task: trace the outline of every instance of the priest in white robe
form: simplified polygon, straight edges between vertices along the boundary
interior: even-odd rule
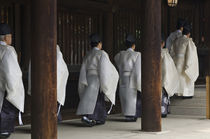
[[[117,71],[114,66],[109,59],[108,55],[105,51],[101,50],[102,48],[102,43],[100,37],[96,34],[92,34],[90,38],[91,42],[92,50],[90,50],[84,58],[83,61],[80,72],[79,80],[78,89],[80,100],[77,111],[77,115],[82,115],[82,121],[85,125],[89,126],[93,126],[99,124],[104,124],[106,119],[107,112],[106,111],[105,104],[105,100],[110,101],[114,106],[115,102],[115,98],[116,92],[119,76]]]
[[[141,87],[141,53],[139,52],[135,52],[135,46],[136,48],[135,42],[135,38],[130,34],[129,34],[126,39],[126,47],[128,48],[126,51],[122,51],[117,54],[114,59],[117,66],[119,70],[120,78],[119,89],[119,93],[122,111],[126,119],[126,121],[130,122],[134,122],[138,119],[137,118],[141,116],[141,99],[140,95]]]
[[[162,34],[161,50],[161,54],[162,72],[162,98],[161,113],[163,118],[166,117],[167,117],[169,104],[170,102],[170,97],[171,97],[178,91],[179,85],[179,75],[177,71],[176,67],[172,58],[171,57],[167,48],[164,48],[165,46],[164,36]]]
[[[60,111],[61,106],[64,106],[66,95],[66,88],[69,74],[67,65],[66,64],[63,58],[63,56],[59,46],[57,45],[56,49],[57,51],[57,94],[58,110],[57,114],[58,118],[58,121],[61,121],[62,120],[61,116]],[[29,85],[28,90],[28,94],[31,95],[31,62],[29,66],[28,87]]]
[[[188,23],[187,25],[185,25],[183,32],[183,36],[176,40],[173,45],[171,51],[171,55],[173,59],[177,69],[179,75],[180,81],[180,83],[178,91],[176,92],[178,96],[183,96],[183,98],[192,98],[194,95],[194,84],[197,79],[199,75],[198,57],[197,53],[197,49],[193,41],[190,37],[191,27]]]
[[[10,27],[6,24],[0,24],[0,61],[1,59],[0,66],[0,138],[5,138],[9,137],[12,132],[14,132],[14,128],[18,112],[24,112],[24,102],[25,96],[23,83],[22,78],[22,72],[19,66],[17,55],[15,50],[14,47],[10,46],[12,43],[12,36]]]
[[[169,51],[170,53],[171,47],[176,39],[182,36],[182,33],[185,22],[186,21],[182,19],[178,19],[176,29],[177,27],[177,30],[171,33],[167,39],[166,42],[166,47]]]

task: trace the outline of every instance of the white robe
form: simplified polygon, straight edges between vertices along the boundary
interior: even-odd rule
[[[93,114],[95,107],[99,91],[104,93],[106,98],[113,104],[115,104],[116,91],[119,78],[118,72],[117,71],[109,59],[108,55],[105,51],[101,50],[96,50],[98,49],[94,48],[85,56],[81,67],[79,81],[78,86],[78,90],[80,98],[79,107],[78,105],[77,114],[80,115],[89,114]]]
[[[22,72],[19,66],[18,61],[17,55],[15,49],[11,46],[7,45],[3,42],[0,42],[0,61],[1,59],[0,66],[0,91],[1,97],[0,106],[0,110],[1,112],[4,96],[6,90],[7,94],[6,99],[18,109],[20,110],[18,111],[24,112],[24,107],[25,95],[23,83],[22,78]]]
[[[126,116],[135,116],[136,112],[137,91],[141,91],[141,53],[133,51],[130,47],[127,51],[122,51],[116,55],[114,59],[117,66],[119,70],[120,76],[120,82],[119,87],[120,85],[119,92],[122,109],[123,114]]]
[[[67,66],[63,58],[63,56],[58,45],[57,46],[57,74],[57,101],[62,105],[64,105],[65,101],[66,93],[66,87],[68,79],[69,74]],[[29,67],[28,86],[29,86],[28,89],[28,94],[31,95],[31,62],[29,66]]]
[[[178,91],[180,82],[179,79],[179,75],[177,71],[176,67],[173,60],[170,55],[167,48],[163,49],[161,51],[162,69],[162,87],[164,87],[169,97],[173,96]]]
[[[194,96],[194,84],[197,79],[199,75],[199,69],[198,60],[197,49],[194,43],[191,38],[188,38],[188,37],[184,35],[175,41],[173,47],[172,45],[171,53],[170,53],[173,59],[180,77],[180,84],[179,89],[177,93],[181,96]]]
[[[182,36],[182,34],[181,30],[176,30],[176,31],[171,33],[167,39],[166,42],[166,49],[167,47],[170,53],[170,51],[172,46],[175,40]]]

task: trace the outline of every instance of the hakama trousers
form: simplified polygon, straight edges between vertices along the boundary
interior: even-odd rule
[[[18,113],[18,109],[11,104],[8,100],[4,99],[3,105],[2,108],[0,115],[0,132],[2,133],[7,132],[11,133],[15,131],[14,130],[16,119]]]
[[[142,116],[142,104],[141,97],[142,97],[140,92],[138,92],[137,95],[136,110],[136,114],[135,117],[138,118]]]
[[[105,122],[107,115],[106,108],[105,104],[104,95],[103,93],[98,93],[98,96],[94,111],[94,112],[95,113],[86,115],[88,119],[102,122]]]
[[[162,97],[161,110],[161,114],[166,116],[168,114],[168,110],[169,100],[168,95],[165,89],[163,87],[162,90]]]

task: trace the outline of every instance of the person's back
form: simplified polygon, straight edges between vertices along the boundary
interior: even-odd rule
[[[0,138],[5,138],[9,137],[12,132],[14,132],[14,128],[16,119],[16,114],[19,112],[17,111],[24,112],[24,101],[25,97],[24,88],[22,80],[22,72],[19,66],[15,49],[11,46],[12,42],[12,36],[10,27],[6,24],[0,24],[0,110],[1,114],[0,119]],[[21,120],[18,122],[21,123]],[[18,118],[21,119],[21,117]]]
[[[138,52],[133,51],[128,49],[127,51],[121,51],[119,54],[119,56],[116,56],[115,59],[117,65],[119,69],[119,70],[123,72],[124,71],[130,72],[132,71],[138,56],[141,54]]]
[[[180,73],[184,70],[185,66],[184,68],[185,60],[185,56],[187,48],[188,45],[190,40],[184,35],[183,36],[176,40],[174,44],[173,49],[171,53],[171,55],[174,60],[174,62],[176,66],[179,73]]]
[[[172,45],[173,45],[174,41],[180,37],[182,36],[182,32],[179,30],[175,30],[177,31],[172,32],[169,36],[166,41],[166,49],[167,47],[169,51],[170,50]]]
[[[183,36],[176,40],[171,50],[171,53],[170,53],[174,61],[175,65],[180,77],[180,82],[179,89],[177,93],[179,95],[184,97],[182,98],[192,98],[194,95],[194,83],[196,80],[199,74],[198,63],[197,49],[194,43],[190,37],[191,27],[189,24],[185,25],[183,32]]]
[[[141,91],[141,56],[140,52],[135,52],[135,40],[133,36],[132,35],[128,35],[126,39],[126,45],[128,48],[126,51],[122,51],[117,54],[114,59],[119,71],[120,77],[119,90],[119,94],[121,103],[122,111],[127,121],[133,122],[137,120],[137,118],[141,116],[141,99],[140,92],[137,91]]]
[[[84,58],[81,68],[80,73],[79,79],[78,90],[80,98],[80,101],[77,110],[77,115],[82,115],[82,122],[88,126],[93,126],[97,124],[104,124],[106,119],[106,113],[107,115],[105,104],[105,97],[106,95],[107,100],[111,101],[112,104],[115,104],[115,96],[118,80],[119,77],[117,72],[113,65],[110,61],[108,55],[105,51],[101,50],[102,48],[102,43],[100,37],[96,34],[92,34],[91,37],[91,42],[92,50],[89,51]]]
[[[185,22],[186,21],[182,19],[178,19],[177,24],[177,30],[171,33],[167,39],[166,42],[166,49],[167,47],[170,53],[171,50],[171,46],[172,48],[174,41],[175,43],[175,40],[182,36],[182,33]]]
[[[98,69],[98,65],[101,57],[104,52],[105,54],[105,51],[101,50],[97,50],[97,48],[94,48],[88,52],[84,59],[86,63],[87,69],[88,70],[96,70]]]

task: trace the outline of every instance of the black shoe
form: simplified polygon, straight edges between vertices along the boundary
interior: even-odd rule
[[[126,117],[125,120],[127,122],[136,122],[137,120],[137,118],[135,117]]]
[[[194,97],[192,96],[183,96],[182,99],[192,99]]]
[[[161,116],[162,118],[166,118],[167,116],[167,114],[162,114]]]
[[[86,126],[91,127],[95,125],[96,125],[96,121],[88,119],[86,116],[83,116],[81,120]]]
[[[105,121],[101,121],[97,120],[96,123],[96,125],[104,125],[105,123]]]
[[[9,136],[12,134],[8,132],[3,132],[5,133],[0,133],[0,139],[4,139],[9,138]]]

